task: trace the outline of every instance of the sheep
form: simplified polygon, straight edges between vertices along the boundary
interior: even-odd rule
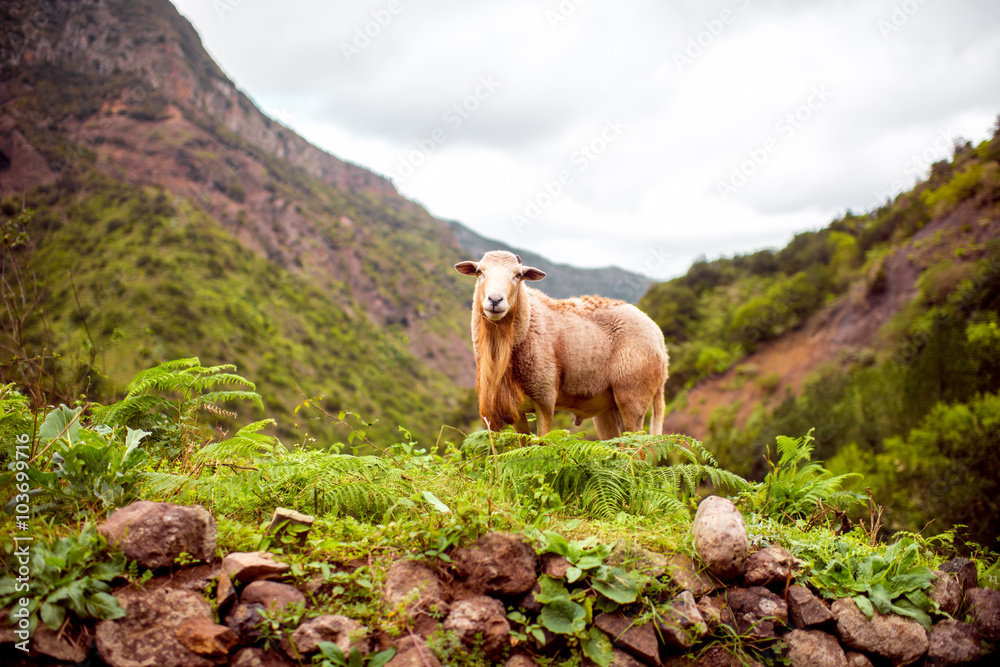
[[[454,265],[459,274],[478,276],[472,305],[471,330],[477,369],[476,386],[481,417],[489,429],[498,430],[510,423],[519,433],[530,434],[526,414],[535,412],[537,435],[549,433],[555,410],[571,411],[578,426],[584,419],[593,417],[597,435],[603,440],[617,437],[624,431],[641,432],[647,408],[652,404],[651,434],[661,434],[665,409],[664,385],[668,377],[668,355],[662,331],[645,313],[623,301],[593,295],[557,301],[523,283],[544,279],[545,272],[522,264],[519,256],[507,251],[487,251],[479,262],[465,261]]]

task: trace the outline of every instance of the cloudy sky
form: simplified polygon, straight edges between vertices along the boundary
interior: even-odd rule
[[[615,265],[662,279],[682,273],[697,255],[714,257],[784,244],[795,232],[819,228],[848,209],[859,212],[912,185],[934,160],[950,155],[955,136],[979,142],[989,136],[1000,111],[1000,4],[994,0],[687,0],[553,0],[476,3],[453,0],[296,0],[172,0],[193,23],[214,59],[264,111],[331,153],[391,177],[402,194],[425,205],[436,216],[459,221],[486,236],[578,266]]]

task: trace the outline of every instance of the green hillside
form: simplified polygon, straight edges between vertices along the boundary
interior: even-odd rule
[[[1000,434],[1000,224],[1000,124],[991,141],[957,146],[952,160],[934,164],[926,180],[868,215],[847,214],[819,231],[800,234],[783,249],[695,263],[683,277],[652,287],[639,303],[661,326],[671,351],[671,420],[698,413],[706,444],[731,470],[759,479],[767,472],[765,454],[777,434],[815,431],[817,455],[838,472],[863,472],[859,488],[872,486],[876,500],[885,504],[890,527],[918,531],[932,521],[931,533],[959,524],[967,525],[972,539],[995,545],[1000,524],[1000,474],[995,453]],[[820,361],[779,366],[779,360],[820,356]]]

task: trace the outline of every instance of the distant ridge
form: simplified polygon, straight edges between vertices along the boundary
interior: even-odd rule
[[[624,300],[630,303],[637,303],[652,283],[644,276],[615,267],[595,269],[585,269],[552,262],[535,253],[510,246],[502,242],[483,237],[457,222],[448,221],[457,237],[459,244],[470,256],[478,259],[482,254],[490,250],[505,249],[516,253],[522,258],[522,262],[546,272],[546,278],[532,286],[555,298],[565,298],[587,294],[593,294]]]

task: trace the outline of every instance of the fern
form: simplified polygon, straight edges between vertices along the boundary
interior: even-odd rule
[[[854,477],[862,477],[858,472],[835,476],[824,468],[820,462],[810,462],[814,440],[811,429],[805,436],[797,439],[779,435],[776,440],[779,457],[777,464],[769,462],[771,469],[762,483],[756,485],[753,495],[754,510],[770,515],[786,515],[792,518],[805,518],[824,505],[837,509],[844,510],[851,504],[864,502],[864,496],[856,492],[844,491],[842,487],[845,481]]]
[[[190,413],[203,408],[218,412],[222,411],[219,404],[230,401],[249,401],[263,409],[262,397],[254,391],[256,387],[252,382],[235,373],[236,367],[228,364],[204,368],[197,357],[169,361],[139,372],[128,385],[125,399],[107,406],[98,406],[93,409],[93,422],[114,426],[122,425],[135,427],[141,425],[140,420],[156,411],[168,412],[178,424]],[[226,387],[244,387],[248,389],[219,389]]]
[[[706,482],[739,490],[748,489],[750,484],[733,473],[718,468],[714,460],[700,443],[682,435],[652,436],[641,434],[627,434],[616,439],[600,442],[586,441],[563,430],[554,431],[543,437],[520,435],[508,430],[496,433],[480,432],[470,435],[463,444],[463,451],[482,474],[493,474],[511,497],[516,498],[530,492],[540,476],[569,505],[574,505],[587,514],[601,518],[615,517],[619,512],[642,515],[685,511],[683,500],[694,495],[700,485]],[[672,459],[679,460],[676,465],[656,465]],[[527,442],[520,447],[522,438]]]

